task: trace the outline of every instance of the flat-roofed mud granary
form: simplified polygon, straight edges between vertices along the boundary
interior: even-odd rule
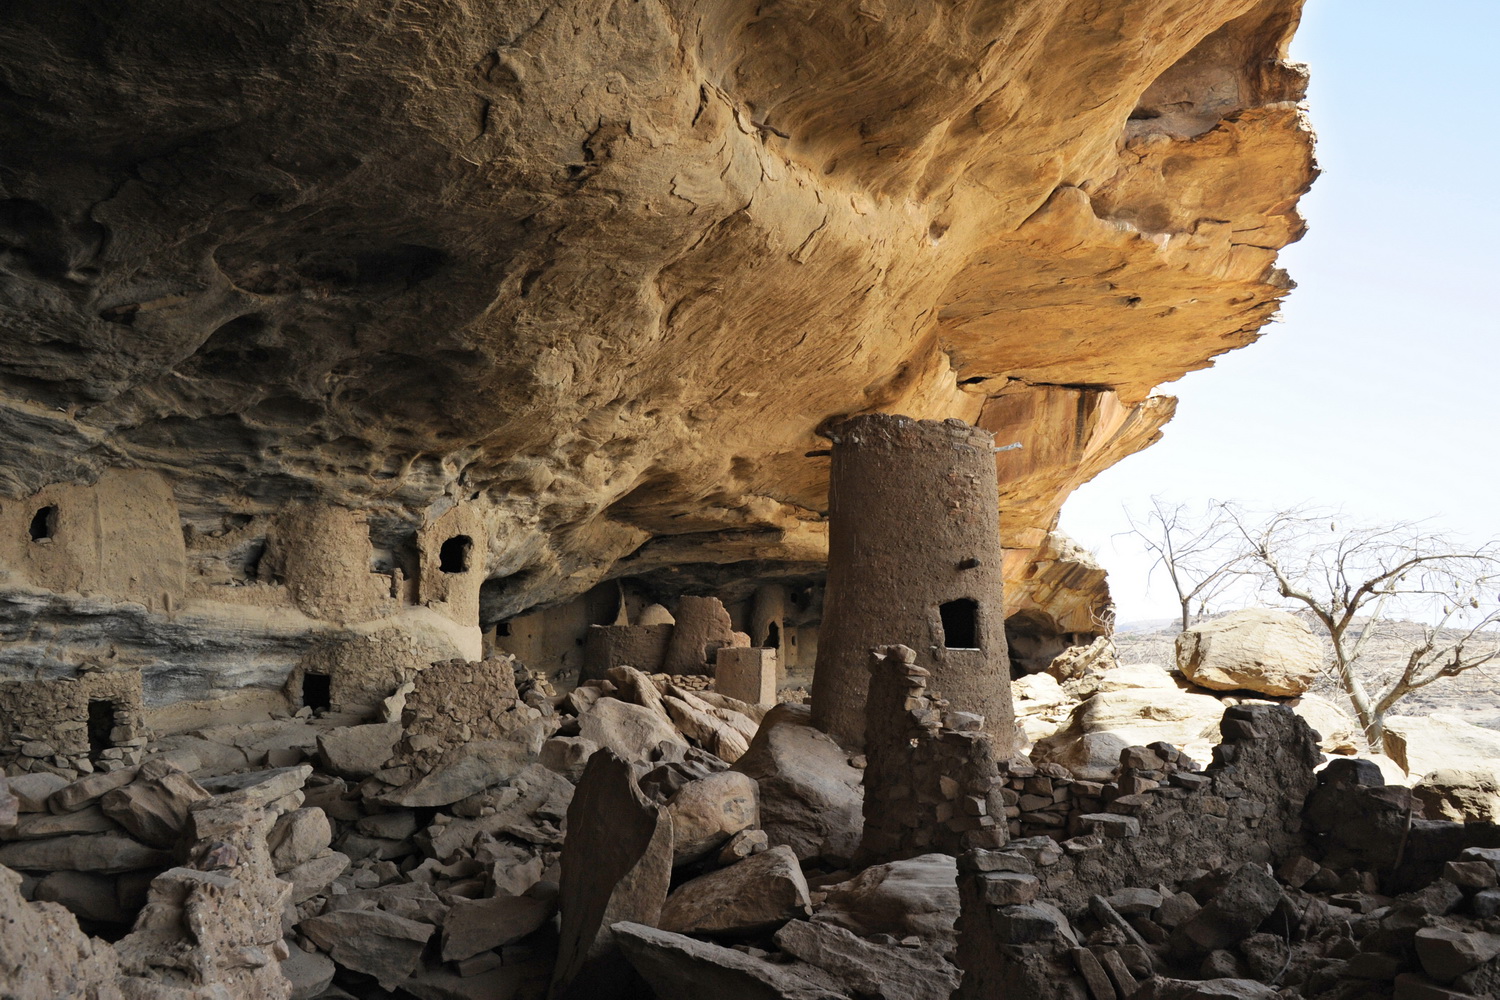
[[[0,19],[0,967],[0,995],[31,1000],[591,998],[1480,997],[1500,991],[1500,837],[1473,786],[1389,786],[1370,762],[1322,759],[1307,707],[1188,689],[1110,662],[1104,569],[1054,528],[1073,489],[1157,439],[1175,404],[1154,389],[1254,341],[1291,287],[1275,256],[1304,230],[1295,205],[1315,175],[1303,69],[1286,61],[1298,0],[663,2],[16,3]],[[1213,750],[1084,731],[1084,698],[1126,698],[1182,714],[1210,702]]]

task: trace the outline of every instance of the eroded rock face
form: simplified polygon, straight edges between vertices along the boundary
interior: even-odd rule
[[[1299,0],[1133,0],[1125,5],[977,0],[892,17],[855,0],[816,5],[681,1],[610,9],[577,0],[481,5],[442,0],[392,16],[384,3],[269,8],[243,0],[199,6],[21,3],[6,14],[0,186],[0,430],[9,444],[0,493],[19,500],[123,466],[161,474],[191,531],[139,598],[155,609],[190,600],[253,582],[268,538],[270,575],[301,550],[272,520],[296,500],[370,514],[377,559],[391,575],[323,596],[310,576],[285,601],[315,618],[344,622],[385,613],[413,587],[457,621],[475,612],[480,574],[487,622],[570,595],[603,578],[692,563],[817,564],[825,550],[827,462],[814,429],[827,417],[872,409],[969,420],[1025,448],[1000,456],[1008,582],[1018,587],[1064,496],[1080,482],[1155,439],[1173,406],[1149,390],[1254,339],[1291,284],[1273,265],[1277,250],[1303,232],[1293,206],[1314,175],[1300,69],[1282,61]],[[6,552],[23,550],[41,500],[5,509]],[[26,584],[68,568],[8,559]],[[318,552],[328,567],[358,575],[365,561]],[[170,519],[152,551],[180,544]],[[299,625],[263,615],[268,636]]]

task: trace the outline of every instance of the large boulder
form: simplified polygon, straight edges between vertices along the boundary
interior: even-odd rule
[[[674,836],[674,864],[682,864],[701,859],[728,841],[735,833],[756,826],[759,818],[757,781],[738,771],[722,771],[688,783],[670,799],[667,808],[672,819]]]
[[[1391,716],[1386,719],[1385,750],[1410,776],[1419,777],[1438,769],[1458,765],[1466,768],[1492,767],[1500,771],[1500,732],[1473,725],[1453,716],[1439,713],[1423,716]]]
[[[692,880],[677,888],[666,900],[658,926],[665,930],[688,934],[741,935],[770,930],[793,919],[810,915],[810,902],[808,886],[795,855],[787,846],[777,846],[738,863]]]
[[[1289,613],[1270,609],[1243,609],[1191,626],[1176,638],[1176,665],[1192,683],[1214,690],[1248,690],[1278,697],[1293,697],[1309,690],[1323,662],[1323,645],[1305,624]]]
[[[820,857],[837,861],[850,859],[858,848],[863,830],[863,772],[850,764],[847,754],[831,737],[812,726],[808,706],[785,704],[770,710],[746,753],[734,765],[733,770],[754,778],[760,787],[760,823],[772,845],[788,845],[802,861]]]
[[[1039,739],[1032,753],[1033,760],[1062,764],[1082,778],[1108,781],[1118,765],[1120,751],[1129,746],[1144,746],[1160,740],[1178,746],[1196,759],[1205,760],[1212,745],[1218,742],[1218,727],[1225,708],[1217,696],[1179,684],[1164,668],[1149,664],[1138,664],[1110,670],[1103,677],[1099,691],[1076,708],[1068,725],[1053,735]]]
[[[1492,767],[1440,768],[1425,774],[1412,789],[1413,796],[1422,802],[1426,818],[1441,819],[1459,822],[1493,824],[1500,823],[1500,774]]]
[[[621,758],[631,761],[646,761],[661,742],[686,745],[686,740],[664,714],[649,708],[611,697],[600,697],[579,716],[579,736],[598,746],[608,748]]]
[[[826,899],[812,919],[842,927],[862,937],[885,933],[901,939],[915,934],[939,955],[952,955],[956,941],[954,926],[960,909],[956,859],[946,854],[929,854],[867,868],[851,880],[826,887]]]

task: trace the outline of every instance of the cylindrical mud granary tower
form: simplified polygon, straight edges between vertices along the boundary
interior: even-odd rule
[[[902,644],[916,651],[918,664],[931,672],[930,691],[949,701],[951,710],[980,713],[1001,757],[1015,748],[1009,660],[1004,630],[997,477],[992,434],[956,420],[928,421],[876,413],[850,418],[825,429],[833,443],[829,509],[830,533],[827,585],[812,692],[813,722],[847,746],[862,746],[865,738],[865,702],[870,679],[868,664],[871,647]]]

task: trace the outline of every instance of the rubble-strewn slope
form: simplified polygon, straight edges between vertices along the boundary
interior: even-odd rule
[[[818,558],[828,469],[814,430],[828,416],[872,408],[974,421],[1029,448],[1004,460],[1013,488],[1006,546],[1035,549],[1069,488],[1150,441],[1172,410],[1148,390],[1253,339],[1289,286],[1273,258],[1303,228],[1293,206],[1314,175],[1299,69],[1281,62],[1299,0],[1131,0],[1107,4],[1006,0],[900,5],[871,0],[433,3],[48,3],[24,0],[0,24],[0,433],[8,444],[0,492],[16,497],[121,464],[164,471],[189,522],[205,528],[311,496],[377,513],[376,530],[397,533],[446,496],[482,509],[491,619],[583,590],[654,538],[680,563]],[[253,549],[246,538],[237,553],[189,551],[200,567]]]

